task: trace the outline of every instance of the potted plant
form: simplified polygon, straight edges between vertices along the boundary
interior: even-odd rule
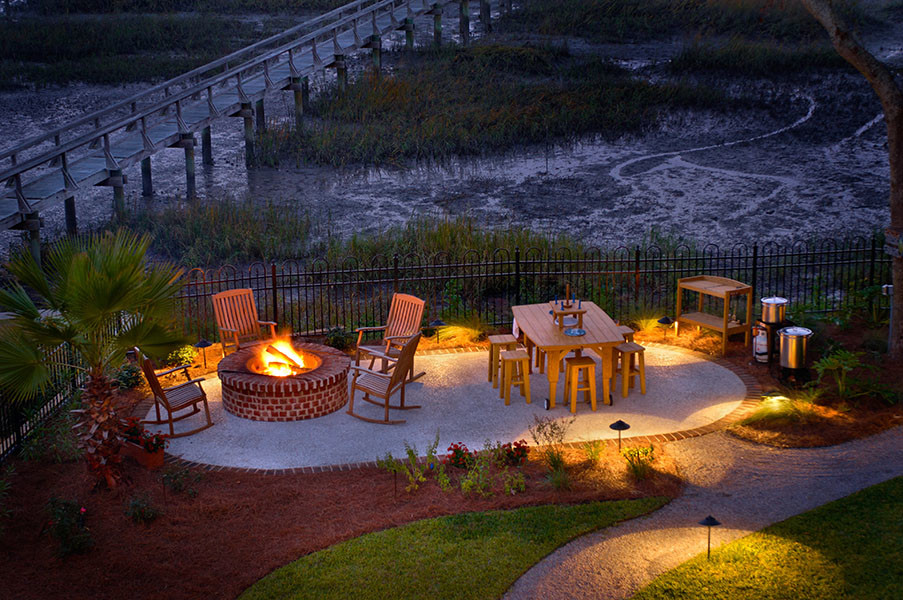
[[[123,434],[125,439],[120,452],[125,456],[129,456],[148,469],[153,470],[160,468],[164,461],[164,451],[168,441],[166,434],[152,433],[146,430],[137,418],[129,418],[123,424]]]

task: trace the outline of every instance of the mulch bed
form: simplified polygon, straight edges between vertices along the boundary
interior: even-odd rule
[[[576,503],[657,495],[676,496],[682,487],[674,463],[663,449],[656,448],[655,476],[636,485],[627,474],[624,460],[617,455],[616,443],[608,443],[598,467],[588,466],[582,449],[566,449],[575,483],[570,491],[555,491],[545,481],[546,468],[535,459],[522,468],[527,480],[527,492],[510,497],[498,492],[489,498],[442,491],[431,476],[417,491],[406,493],[402,476],[395,482],[388,472],[374,468],[312,474],[270,475],[229,472],[205,472],[195,485],[197,497],[164,492],[160,472],[150,472],[127,460],[124,465],[128,483],[112,491],[92,489],[92,482],[81,463],[55,464],[40,462],[12,461],[16,470],[8,504],[12,509],[0,553],[0,578],[3,582],[3,597],[20,599],[157,597],[170,599],[231,598],[274,569],[305,554],[372,531],[440,515],[554,503]],[[48,519],[45,507],[51,495],[66,499],[77,499],[86,509],[86,523],[95,542],[88,554],[57,558],[55,541],[42,531]],[[124,513],[126,503],[137,494],[146,494],[163,515],[147,526],[134,523]]]

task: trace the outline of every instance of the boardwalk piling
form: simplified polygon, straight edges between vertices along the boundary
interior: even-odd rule
[[[334,55],[334,63],[336,70],[336,75],[339,92],[344,94],[347,89],[347,67],[344,59],[344,55],[338,55]]]
[[[153,196],[152,172],[151,167],[151,157],[149,156],[141,160],[142,190],[142,196],[148,198]]]
[[[381,68],[381,35],[371,35],[370,45],[372,54],[372,63],[374,71],[379,75]]]
[[[302,106],[305,113],[310,111],[310,97],[309,80],[307,76],[303,76],[301,82]]]
[[[254,145],[255,141],[254,126],[251,107],[251,103],[241,103],[241,116],[243,117],[244,125],[245,157],[246,161],[246,165],[250,166],[252,164],[254,155]]]
[[[407,17],[404,22],[405,38],[405,50],[408,52],[412,52],[414,49],[414,21],[412,17]]]
[[[196,172],[194,151],[195,141],[192,134],[182,134],[180,142],[184,149],[185,157],[187,192],[187,198],[191,199],[196,196]]]
[[[470,26],[470,15],[469,0],[462,0],[459,4],[459,31],[462,45],[466,46],[469,42],[470,34],[469,36]]]
[[[442,27],[442,8],[437,4],[432,4],[432,13],[434,17],[434,44],[437,49],[441,47]]]
[[[212,153],[211,127],[209,126],[202,129],[202,163],[209,166],[214,164]]]
[[[303,123],[304,107],[301,77],[292,77],[290,85],[293,95],[294,103],[295,125],[297,130],[301,130]]]
[[[256,124],[256,128],[258,133],[264,133],[266,130],[266,125],[264,104],[264,100],[262,98],[256,101],[255,106]]]
[[[488,0],[480,0],[480,20],[486,34],[492,32],[491,15],[490,8],[490,4]]]
[[[41,259],[40,232],[41,223],[39,214],[38,212],[25,214],[25,228],[28,232],[28,237],[29,251],[36,262],[40,265]]]
[[[116,221],[121,221],[125,214],[124,189],[124,184],[123,175],[121,169],[111,169],[109,172],[109,180],[113,190],[113,214]]]
[[[72,237],[77,234],[77,220],[75,200],[75,196],[71,196],[64,199],[66,233]]]

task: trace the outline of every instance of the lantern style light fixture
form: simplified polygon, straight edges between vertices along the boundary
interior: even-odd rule
[[[618,431],[618,450],[620,453],[621,447],[621,432],[629,429],[631,426],[622,420],[618,420],[609,426],[613,430]]]
[[[204,368],[206,372],[207,367],[206,350],[209,347],[213,345],[213,343],[209,341],[202,337],[194,346],[196,348],[202,350],[204,363]]]
[[[699,524],[707,527],[708,531],[707,556],[707,560],[710,560],[711,550],[711,528],[714,526],[718,526],[722,524],[716,519],[710,515],[704,519],[699,522]]]

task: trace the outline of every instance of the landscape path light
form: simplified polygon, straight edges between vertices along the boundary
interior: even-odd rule
[[[620,453],[621,447],[621,432],[629,429],[631,426],[622,420],[618,420],[609,426],[613,430],[618,431],[618,450]]]
[[[675,320],[668,316],[664,316],[656,321],[663,327],[663,339],[666,339],[667,335],[667,331],[669,327],[671,327]]]
[[[704,519],[699,522],[699,524],[708,527],[707,560],[710,560],[711,548],[711,529],[713,526],[717,526],[721,524],[718,520],[713,517],[714,516],[709,515]]]
[[[213,345],[213,343],[209,341],[202,337],[194,346],[196,348],[202,350],[203,356],[204,366],[205,372],[207,368],[206,349]]]

